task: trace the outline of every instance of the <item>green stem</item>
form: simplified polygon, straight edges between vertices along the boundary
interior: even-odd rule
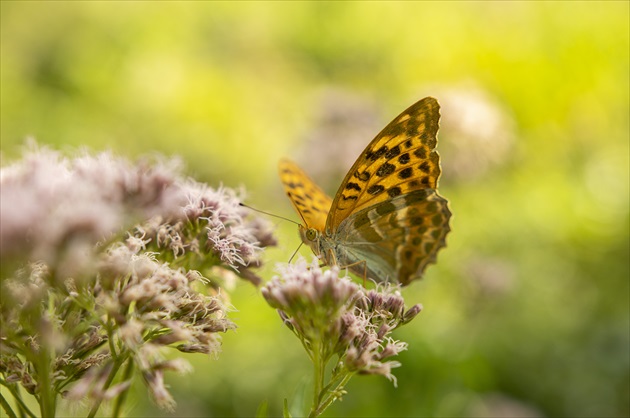
[[[39,379],[38,384],[40,391],[40,412],[43,417],[55,417],[55,407],[54,396],[52,392],[51,371],[48,347],[42,344],[37,360],[38,365],[37,370]]]
[[[112,415],[114,417],[119,417],[122,406],[124,404],[127,395],[129,391],[129,388],[127,388],[117,397]],[[124,382],[130,379],[132,374],[133,370],[134,363],[132,358],[130,358],[127,363],[122,380]]]
[[[333,391],[327,391],[328,395],[317,407],[314,411],[314,415],[312,416],[317,416],[324,412],[324,410],[334,402],[338,397],[339,392],[342,391],[345,386],[353,375],[353,373],[346,373],[346,374],[335,388]],[[322,392],[321,397],[324,397],[324,394]]]
[[[124,356],[118,358],[115,360],[109,375],[104,385],[103,386],[102,391],[105,392],[109,387],[113,381],[119,369],[128,357]],[[89,412],[88,418],[93,418],[98,410],[102,402],[102,399],[97,399],[92,407]]]
[[[325,365],[323,361],[321,350],[322,350],[322,345],[320,341],[313,341],[312,348],[313,358],[312,358],[314,370],[314,391],[313,402],[310,413],[309,412],[309,417],[315,417],[319,415],[317,412],[323,386],[324,375],[325,369]]]
[[[19,391],[19,386],[12,384],[7,384],[5,380],[0,380],[0,384],[5,385],[12,395],[18,406],[20,410],[20,416],[22,417],[26,415],[30,417],[35,418],[35,415],[28,407],[23,401]]]

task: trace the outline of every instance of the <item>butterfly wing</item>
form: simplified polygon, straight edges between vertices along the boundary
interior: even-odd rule
[[[440,116],[438,103],[435,98],[427,97],[410,106],[383,129],[366,148],[345,177],[332,203],[332,211],[328,217],[326,228],[327,234],[333,234],[342,222],[351,214],[416,190],[429,189],[436,189],[440,174],[439,155],[435,149]]]
[[[422,189],[398,196],[352,214],[341,223],[337,232],[337,238],[339,243],[337,257],[357,275],[362,276],[367,269],[367,276],[379,281],[396,281],[404,285],[421,276],[427,265],[435,261],[437,252],[446,245],[445,238],[450,229],[449,224],[451,213],[448,208],[447,201],[431,189]]]
[[[323,251],[324,260],[348,267],[359,276],[367,270],[369,277],[382,281],[397,281],[404,285],[421,276],[427,265],[435,260],[438,250],[445,246],[445,237],[450,230],[449,222],[451,215],[446,200],[437,194],[437,185],[440,174],[439,157],[436,150],[439,121],[439,105],[436,99],[427,96],[403,112],[381,131],[367,147],[347,174],[333,201],[291,161],[283,160],[280,164],[280,175],[287,194],[308,227],[324,232],[318,239],[317,248]]]
[[[280,177],[286,192],[294,207],[300,215],[308,228],[314,228],[320,231],[324,230],[328,213],[331,207],[332,199],[327,195],[294,163],[286,159],[282,159],[279,164]]]

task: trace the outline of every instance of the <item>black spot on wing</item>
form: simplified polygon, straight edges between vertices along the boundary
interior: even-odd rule
[[[304,198],[300,195],[294,194],[290,192],[287,192],[287,197],[288,195],[290,199],[296,201],[296,203],[301,204],[303,204]]]
[[[401,150],[399,145],[397,145],[389,150],[385,155],[385,156],[388,160],[397,156],[400,155]]]
[[[360,186],[356,183],[352,182],[350,182],[346,184],[345,189],[350,190],[355,190],[359,192],[363,191],[362,190]]]
[[[373,185],[368,188],[367,191],[368,194],[375,196],[381,193],[385,190],[385,187],[377,184],[378,185]]]
[[[420,147],[414,151],[414,155],[419,158],[424,159],[427,157],[427,152],[425,148],[424,147]]]
[[[384,155],[388,152],[388,148],[385,144],[377,150],[373,152],[374,151],[370,151],[366,154],[366,158],[372,161],[375,161]]]
[[[397,187],[392,187],[387,190],[389,197],[393,198],[400,195],[402,193],[401,188],[396,186]]]
[[[398,173],[398,177],[402,179],[406,179],[410,178],[413,174],[413,169],[410,167],[408,167],[402,170]]]
[[[370,173],[366,171],[360,173],[358,172],[356,172],[354,173],[354,177],[364,182],[367,182],[370,178]]]
[[[391,164],[390,164],[386,162],[380,166],[376,172],[376,176],[383,177],[391,174],[395,171],[396,167],[395,165]]]

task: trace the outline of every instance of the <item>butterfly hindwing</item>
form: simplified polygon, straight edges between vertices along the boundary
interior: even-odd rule
[[[450,229],[448,224],[451,214],[447,205],[447,201],[430,188],[409,193],[352,214],[341,223],[337,234],[340,244],[340,249],[347,257],[346,264],[352,264],[362,260],[366,260],[368,276],[381,281],[397,281],[404,285],[421,276],[427,265],[435,261],[437,252],[446,245],[445,238]],[[359,264],[351,270],[362,276],[365,268]]]
[[[280,177],[286,192],[295,208],[301,216],[308,227],[323,231],[325,226],[326,220],[331,207],[332,199],[321,190],[296,164],[286,159],[282,159],[279,164]]]
[[[436,189],[440,173],[439,156],[436,150],[440,114],[438,101],[430,96],[419,101],[403,112],[382,130],[366,148],[347,174],[338,191],[332,204],[332,211],[326,224],[327,232],[332,233],[346,217],[361,210],[415,190],[428,189]]]

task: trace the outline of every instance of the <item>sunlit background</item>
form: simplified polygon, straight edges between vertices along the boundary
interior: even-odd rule
[[[281,188],[275,168],[280,157],[293,157],[332,195],[357,155],[383,126],[415,101],[431,94],[443,105],[439,146],[443,169],[439,192],[449,200],[454,215],[448,244],[424,278],[402,291],[409,304],[424,303],[422,315],[395,336],[411,344],[399,358],[398,389],[381,376],[356,376],[342,402],[335,403],[324,416],[531,417],[562,416],[630,416],[629,221],[629,2],[225,2],[0,2],[1,7],[0,127],[3,163],[18,157],[27,137],[69,152],[85,145],[94,150],[110,149],[132,158],[156,152],[183,157],[190,175],[213,186],[245,187],[252,206],[298,220]],[[265,400],[270,414],[281,415],[283,398],[297,406],[310,376],[311,366],[300,344],[250,284],[239,284],[232,294],[238,331],[225,334],[221,357],[190,356],[196,372],[185,377],[166,375],[178,404],[177,416],[251,416]],[[280,246],[266,253],[269,280],[276,262],[286,262],[299,243],[295,225],[275,220]],[[128,416],[166,415],[152,404],[143,386],[137,384],[128,403]],[[66,414],[81,413],[77,406],[68,406]]]

